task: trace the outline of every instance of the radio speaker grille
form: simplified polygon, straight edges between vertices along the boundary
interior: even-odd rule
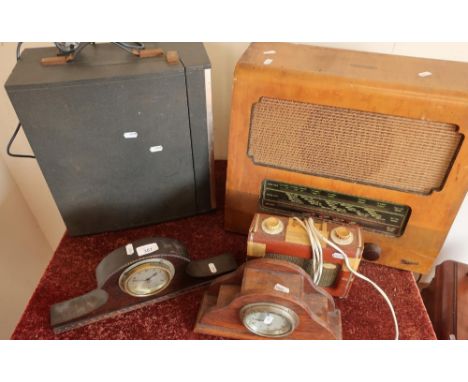
[[[263,97],[253,106],[251,122],[248,152],[254,163],[299,172],[404,191],[425,194],[441,189],[464,135],[457,132],[456,125],[361,111],[356,110]]]

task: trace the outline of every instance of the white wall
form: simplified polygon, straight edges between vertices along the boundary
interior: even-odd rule
[[[0,43],[0,153],[17,184],[23,196],[27,202],[34,216],[52,248],[56,248],[65,230],[65,226],[42,174],[36,161],[37,160],[12,158],[7,156],[5,150],[6,145],[18,122],[17,117],[9,100],[3,86],[12,70],[16,62],[16,43]],[[31,149],[21,129],[14,144],[13,152],[26,153],[31,153]],[[34,47],[48,45],[43,43],[36,43],[32,44],[25,44],[25,47]]]
[[[5,339],[9,337],[25,307],[47,264],[53,252],[9,172],[0,156],[0,308],[0,339]]]
[[[6,54],[7,47],[0,43],[0,192],[0,339],[9,338],[26,305],[53,253],[52,246],[46,238],[43,231],[30,208],[40,202],[42,195],[46,194],[42,174],[37,170],[37,165],[34,160],[16,161],[6,157],[5,148],[7,139],[16,125],[16,118],[4,91],[3,84],[14,63],[15,58],[9,54],[14,45],[9,46]],[[19,151],[28,145],[24,137],[20,137]],[[25,193],[28,197],[28,203],[23,196],[22,190],[15,181],[21,182]],[[47,210],[43,209],[41,212],[47,220]],[[54,223],[50,223],[50,227],[54,227]],[[10,171],[14,171],[14,178]]]
[[[213,109],[214,130],[215,152],[215,158],[225,159],[227,154],[228,130],[230,115],[231,93],[234,68],[236,63],[242,54],[247,48],[250,43],[205,43],[205,47],[212,63],[212,79]]]

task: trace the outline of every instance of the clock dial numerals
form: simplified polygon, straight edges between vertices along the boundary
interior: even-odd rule
[[[281,305],[270,303],[254,303],[243,307],[240,312],[241,319],[245,327],[251,332],[260,336],[269,337],[283,337],[288,335],[294,331],[298,323],[298,317],[295,312],[288,308]]]
[[[144,297],[153,295],[159,293],[169,285],[175,273],[174,266],[169,261],[162,259],[149,259],[135,263],[123,271],[120,277],[119,282],[120,288],[126,293],[136,297]]]

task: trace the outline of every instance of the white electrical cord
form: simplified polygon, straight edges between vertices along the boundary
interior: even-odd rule
[[[340,253],[343,257],[346,265],[352,274],[372,285],[383,297],[390,309],[393,318],[395,329],[395,340],[399,340],[399,329],[396,314],[393,306],[389,298],[386,294],[376,283],[352,268],[347,255],[341,248],[331,241],[326,238],[315,226],[312,218],[305,219],[302,221],[298,218],[294,216],[294,220],[298,221],[308,234],[312,249],[312,267],[314,275],[313,276],[314,283],[317,284],[321,277],[323,262],[323,254],[320,242],[321,239]],[[316,268],[320,266],[319,270]]]
[[[296,217],[293,218],[296,220],[308,234],[312,250],[312,268],[313,280],[315,284],[318,284],[320,280],[322,275],[323,263],[323,253],[319,238],[316,234],[314,230],[310,228],[308,220],[302,221]]]

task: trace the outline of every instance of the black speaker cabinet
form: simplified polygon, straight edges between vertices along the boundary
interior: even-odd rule
[[[146,43],[147,48],[161,48],[164,52],[175,50],[179,53],[180,62],[168,63],[165,56],[140,58],[124,51],[111,44],[97,44],[86,47],[75,60],[63,65],[43,66],[41,58],[56,56],[56,48],[25,49],[6,83],[5,87],[65,223],[70,235],[81,235],[121,229],[169,220],[204,212],[214,208],[212,136],[211,72],[209,59],[202,43]]]

